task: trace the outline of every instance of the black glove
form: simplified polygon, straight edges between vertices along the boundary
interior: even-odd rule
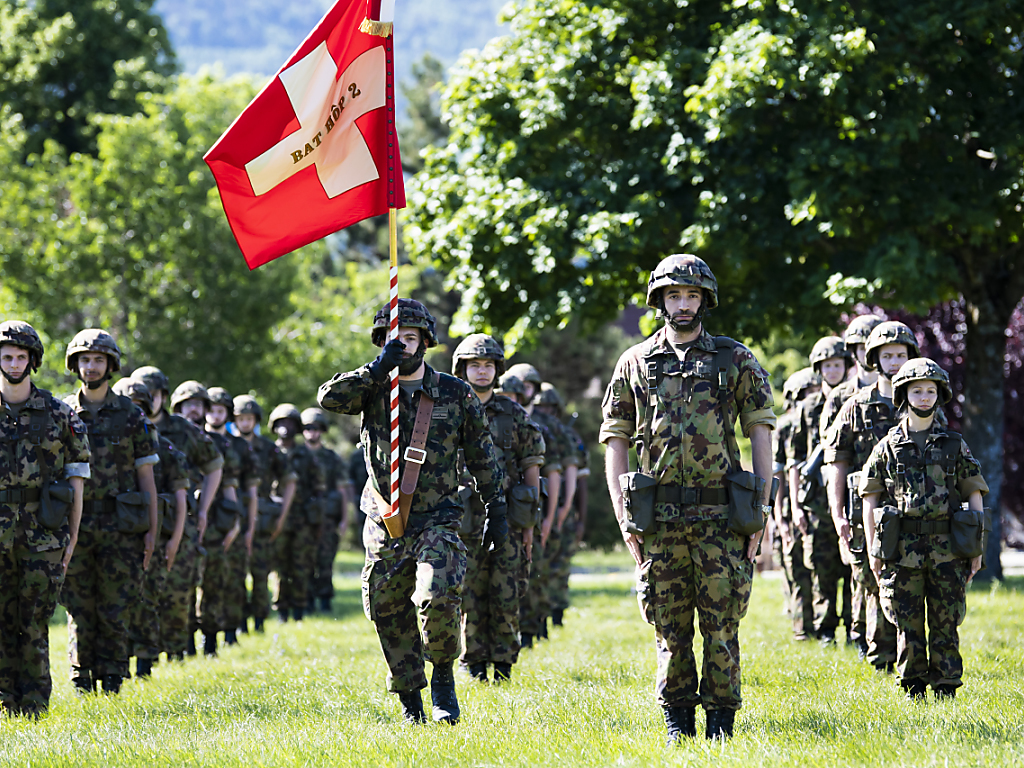
[[[392,370],[398,367],[403,357],[405,350],[404,344],[399,339],[393,339],[385,345],[377,358],[369,364],[368,368],[373,379],[378,382],[384,382]]]
[[[507,505],[503,502],[492,501],[485,504],[485,519],[481,541],[484,551],[490,551],[504,545],[509,533],[507,518]]]

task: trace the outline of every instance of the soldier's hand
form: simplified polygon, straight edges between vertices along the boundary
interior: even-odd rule
[[[67,569],[72,558],[75,547],[76,547],[77,539],[72,539],[65,549],[62,559],[62,571],[64,575],[66,575]]]
[[[762,535],[763,533],[760,532],[749,535],[746,551],[747,558],[751,563],[755,562]]]
[[[841,520],[838,531],[841,542],[849,543],[852,537],[852,532],[850,524],[844,517]]]
[[[393,339],[387,342],[378,356],[368,367],[371,376],[378,382],[384,382],[392,370],[398,367],[405,352],[405,345],[399,339]]]
[[[532,555],[534,532],[534,528],[525,528],[522,533],[525,552],[527,562],[532,562]]]
[[[802,534],[807,535],[808,531],[808,523],[807,516],[802,508],[798,508],[793,511],[793,518],[796,525]]]
[[[643,540],[642,537],[622,531],[623,538],[628,550],[633,557],[638,567],[642,566],[644,561],[642,549]]]
[[[148,570],[151,559],[155,548],[156,540],[156,533],[153,529],[145,533],[144,538],[144,549],[143,566],[144,570]]]
[[[500,548],[507,539],[509,530],[507,520],[507,506],[503,503],[491,501],[485,504],[485,511],[486,517],[482,537],[482,544],[484,551]]]
[[[844,565],[853,566],[853,558],[852,553],[849,548],[848,540],[841,537],[839,540],[839,547],[841,559]]]
[[[881,578],[882,562],[879,558],[869,555],[869,562],[871,570],[876,578],[876,582],[880,583]]]
[[[971,560],[971,568],[970,573],[968,579],[968,583],[972,580],[979,570],[981,569],[983,556],[979,555],[979,556]]]

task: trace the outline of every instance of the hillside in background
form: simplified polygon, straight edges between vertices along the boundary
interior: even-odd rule
[[[192,73],[205,65],[221,64],[226,74],[249,73],[269,77],[274,73],[318,22],[334,0],[308,0],[304,3],[289,3],[282,0],[233,0],[229,3],[212,3],[207,0],[157,0],[154,8],[162,17],[184,71]],[[447,67],[453,64],[463,49],[481,47],[491,38],[503,32],[496,15],[508,0],[475,0],[471,3],[442,0],[423,2],[399,0],[396,27],[396,74],[398,82],[411,81],[411,65],[429,52]]]

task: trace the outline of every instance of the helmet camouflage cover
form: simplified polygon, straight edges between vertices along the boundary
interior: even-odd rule
[[[283,403],[276,406],[271,412],[269,419],[269,426],[272,431],[274,429],[276,422],[282,419],[290,418],[295,420],[300,427],[302,423],[301,414],[295,405],[288,403]]]
[[[889,344],[901,344],[906,345],[909,359],[920,357],[920,352],[914,332],[905,324],[897,321],[886,321],[881,323],[872,330],[866,345],[866,362],[868,370],[878,370],[878,350],[882,347]]]
[[[455,375],[461,378],[465,375],[464,365],[468,360],[479,359],[491,360],[495,361],[496,376],[500,377],[505,371],[505,359],[503,347],[491,336],[481,333],[477,333],[469,336],[459,343],[453,354],[452,370]]]
[[[227,408],[229,414],[233,413],[233,399],[227,390],[221,387],[212,387],[208,389],[208,394],[211,405],[221,405]]]
[[[194,380],[188,380],[178,385],[175,389],[170,398],[170,405],[172,412],[176,412],[179,405],[191,399],[199,399],[205,402],[208,408],[211,403],[210,395],[204,385]]]
[[[854,317],[848,325],[843,337],[845,346],[851,350],[857,344],[865,344],[874,328],[883,322],[882,318],[873,314],[865,314]]]
[[[126,377],[120,379],[112,385],[111,389],[116,394],[127,397],[134,402],[141,402],[143,408],[147,414],[152,410],[153,400],[149,389],[143,382],[130,377]]]
[[[817,386],[821,384],[821,379],[819,374],[809,366],[799,370],[786,379],[783,388],[783,392],[784,398],[792,402],[798,400],[801,392],[811,386]]]
[[[0,345],[9,344],[25,349],[30,353],[30,366],[33,371],[38,370],[45,350],[38,334],[32,326],[26,322],[15,320],[8,320],[0,324]]]
[[[551,384],[547,382],[542,382],[539,392],[535,396],[533,401],[534,405],[542,405],[553,406],[560,410],[565,406],[556,388]]]
[[[705,291],[707,309],[714,309],[718,304],[718,290],[717,281],[709,266],[700,258],[691,254],[673,254],[662,260],[651,273],[648,284],[646,302],[649,307],[660,309],[661,289],[670,286],[688,286],[700,288]]]
[[[106,353],[110,362],[108,374],[120,371],[121,352],[114,338],[104,330],[95,328],[89,328],[81,331],[73,337],[66,350],[65,359],[66,367],[69,372],[76,373],[75,366],[75,359],[79,353],[86,352]]]
[[[398,327],[414,327],[422,330],[426,348],[435,347],[438,343],[438,339],[436,334],[435,319],[421,302],[406,298],[398,298]],[[379,347],[383,347],[390,329],[390,303],[386,303],[374,316],[371,334],[372,343]]]
[[[513,372],[509,371],[501,377],[497,391],[502,394],[509,395],[525,396],[526,392],[523,380]]]
[[[144,366],[134,370],[131,377],[136,380],[140,381],[148,387],[151,393],[157,391],[169,392],[169,381],[167,377],[160,369],[153,366]]]
[[[852,361],[852,354],[846,347],[843,340],[837,336],[828,336],[820,339],[815,343],[809,357],[809,361],[814,369],[820,372],[820,364],[831,358],[841,358],[848,368]]]
[[[315,407],[311,407],[301,411],[301,423],[304,428],[316,426],[325,433],[329,428],[329,422],[324,411]]]
[[[262,420],[263,415],[263,411],[257,400],[249,394],[242,394],[235,397],[233,401],[234,411],[234,415],[237,416],[248,414],[253,414],[256,418],[257,422]]]
[[[522,383],[532,383],[539,387],[543,381],[537,369],[532,365],[528,363],[518,363],[508,368],[508,373],[514,375],[519,378]]]
[[[933,381],[937,384],[940,404],[947,404],[952,398],[952,390],[947,372],[935,362],[929,358],[917,357],[906,362],[895,375],[892,380],[893,390],[893,404],[898,408],[902,407],[907,401],[907,392],[911,382],[924,380]]]

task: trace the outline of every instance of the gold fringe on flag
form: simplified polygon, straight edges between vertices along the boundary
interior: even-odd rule
[[[386,38],[392,34],[393,28],[393,22],[388,22],[376,21],[365,18],[360,25],[359,30],[364,33],[378,36]]]

